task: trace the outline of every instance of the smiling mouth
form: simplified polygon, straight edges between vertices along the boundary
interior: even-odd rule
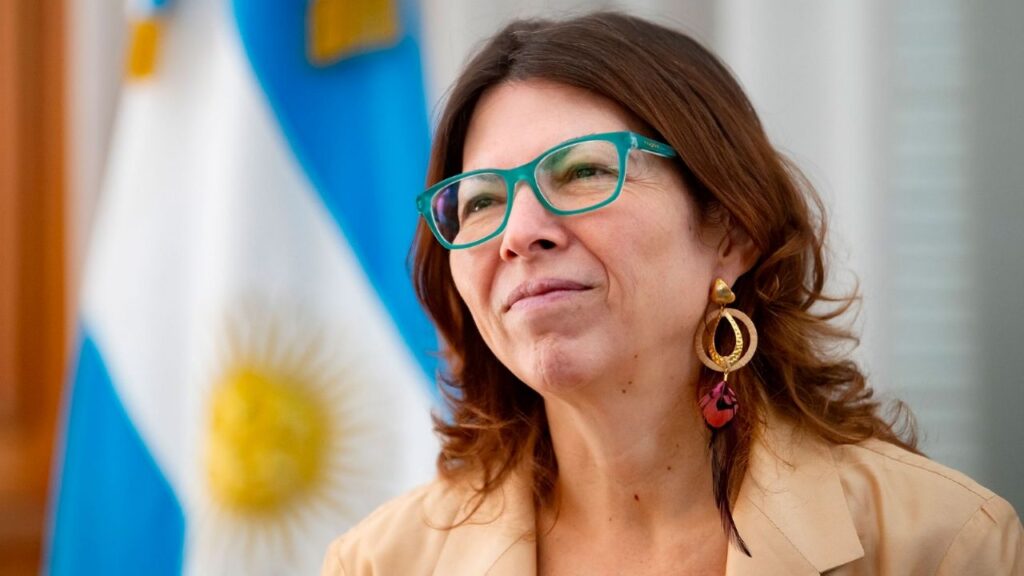
[[[509,294],[504,307],[506,313],[519,303],[529,300],[549,295],[553,296],[589,290],[591,287],[575,281],[556,279],[543,279],[524,282],[518,286]]]

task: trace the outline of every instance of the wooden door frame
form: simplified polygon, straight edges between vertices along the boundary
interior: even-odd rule
[[[0,574],[36,574],[39,570],[59,398],[66,378],[67,355],[65,169],[66,146],[65,129],[65,4],[59,1],[0,0]]]

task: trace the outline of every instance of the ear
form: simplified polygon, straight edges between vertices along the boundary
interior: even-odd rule
[[[760,251],[745,230],[730,217],[726,217],[723,225],[725,229],[717,248],[717,254],[718,264],[716,272],[718,277],[722,278],[726,283],[732,286],[738,278],[752,268],[760,256]]]

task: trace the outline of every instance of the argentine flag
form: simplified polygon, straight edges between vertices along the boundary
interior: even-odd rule
[[[67,396],[63,446],[59,446],[47,570],[50,574],[316,574],[329,541],[386,499],[431,477],[437,446],[430,423],[433,332],[415,301],[405,263],[416,220],[413,199],[423,183],[429,141],[413,4],[397,0],[177,0],[134,4],[132,49],[86,267],[80,311],[80,349]]]

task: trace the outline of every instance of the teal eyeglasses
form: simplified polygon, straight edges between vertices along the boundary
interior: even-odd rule
[[[532,161],[512,169],[480,169],[452,176],[431,187],[416,198],[417,208],[440,243],[449,250],[468,248],[486,242],[502,233],[509,218],[515,189],[520,181],[527,181],[541,205],[556,215],[565,216],[596,210],[613,202],[620,194],[625,179],[630,151],[637,150],[663,157],[673,157],[678,154],[668,145],[633,132],[622,131],[584,136],[566,141],[546,151]]]

